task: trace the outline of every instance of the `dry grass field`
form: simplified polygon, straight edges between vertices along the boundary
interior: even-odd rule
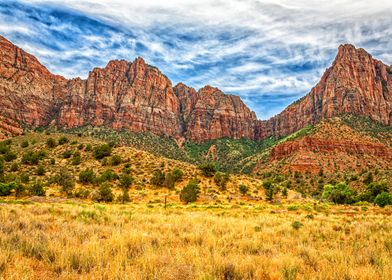
[[[122,205],[108,204],[96,204],[68,200],[62,203],[49,203],[3,200],[0,204],[0,279],[293,279],[392,279],[392,207],[379,208],[354,206],[333,206],[326,204],[274,205],[263,203],[256,205],[239,205],[171,204],[165,210],[162,203],[134,203]]]

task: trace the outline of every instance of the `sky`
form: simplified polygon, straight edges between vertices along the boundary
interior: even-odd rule
[[[219,88],[226,93],[239,95],[251,110],[255,111],[259,119],[266,119],[278,113],[294,101],[307,94],[318,81],[327,67],[331,66],[340,44],[349,43],[364,48],[375,57],[387,64],[392,64],[392,1],[388,0],[235,0],[129,0],[18,0],[14,1],[0,0],[0,34],[36,57],[52,72],[69,78],[78,77],[86,78],[93,67],[104,67],[111,59],[125,59],[131,62],[140,55],[149,64],[158,67],[174,84],[181,82],[198,89],[208,84]]]

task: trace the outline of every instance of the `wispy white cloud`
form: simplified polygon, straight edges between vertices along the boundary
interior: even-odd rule
[[[348,42],[364,48],[387,63],[392,64],[392,1],[380,0],[371,3],[367,0],[292,0],[165,0],[124,1],[118,0],[21,0],[14,2],[24,4],[13,8],[12,14],[7,14],[0,1],[0,33],[10,37],[13,41],[39,57],[52,71],[68,76],[85,76],[93,66],[104,66],[109,59],[122,58],[131,60],[136,56],[143,56],[149,63],[157,66],[175,82],[182,81],[197,88],[209,83],[229,93],[241,95],[249,106],[262,118],[267,118],[297,98],[307,93],[318,80],[327,66],[332,62],[339,44]],[[37,39],[36,32],[41,36],[42,40]],[[52,46],[44,41],[52,42]]]

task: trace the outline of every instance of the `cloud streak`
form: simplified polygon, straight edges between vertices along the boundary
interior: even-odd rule
[[[0,33],[38,57],[51,71],[69,77],[80,76],[85,77],[93,67],[105,65],[111,59],[123,59],[132,60],[137,56],[143,56],[148,63],[157,66],[175,83],[181,81],[198,89],[208,83],[230,93],[240,95],[250,108],[256,112],[259,118],[265,119],[277,113],[286,106],[309,91],[332,61],[340,44],[349,42],[364,48],[386,63],[392,64],[392,2],[381,0],[371,4],[363,0],[296,1],[284,0],[214,0],[189,0],[185,1],[173,0],[160,1],[156,0],[135,1],[105,0],[64,1],[54,0],[0,1]]]

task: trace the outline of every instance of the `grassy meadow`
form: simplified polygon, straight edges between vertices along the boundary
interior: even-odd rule
[[[328,204],[274,205],[263,203],[256,205],[217,205],[193,204],[185,205],[172,203],[165,209],[163,203],[99,204],[68,200],[62,203],[30,202],[26,200],[3,200],[0,204],[0,279],[7,279],[390,279],[392,272],[392,207],[332,206]]]

